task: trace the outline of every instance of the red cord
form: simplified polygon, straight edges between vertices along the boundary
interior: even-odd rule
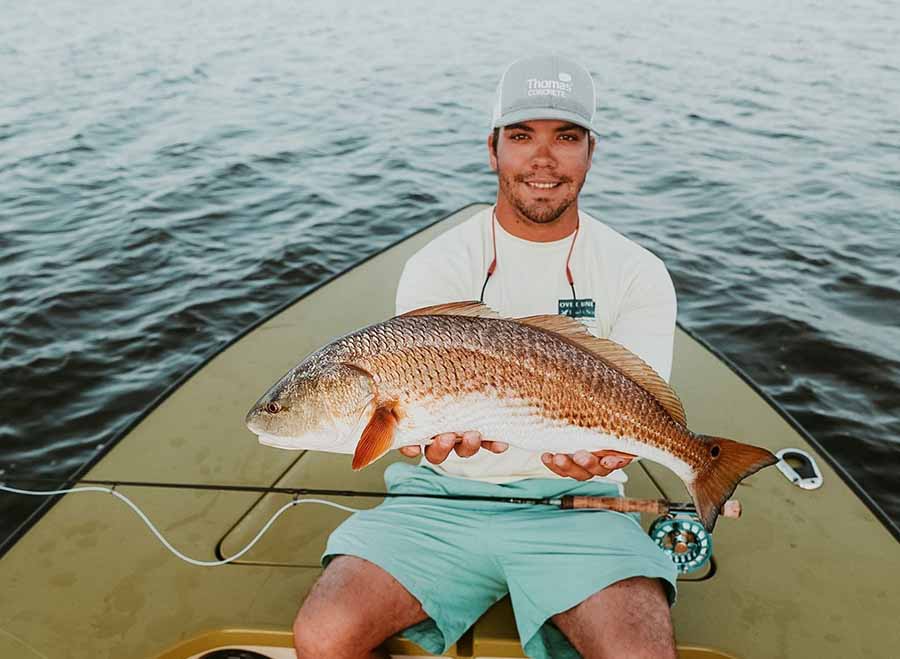
[[[496,227],[497,219],[495,209],[492,212],[492,237],[493,259],[487,270],[486,276],[489,278],[494,273],[497,264],[496,247]],[[580,218],[576,216],[576,227],[567,257],[565,269],[567,279],[570,286],[574,286],[574,279],[570,269],[570,263],[571,257],[580,226]]]

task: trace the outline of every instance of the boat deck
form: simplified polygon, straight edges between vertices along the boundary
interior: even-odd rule
[[[194,567],[175,558],[158,543],[131,510],[109,495],[95,493],[64,496],[7,552],[0,563],[5,591],[0,606],[0,657],[159,657],[183,659],[214,648],[220,642],[288,647],[291,622],[302,599],[320,573],[318,562],[328,534],[346,514],[323,506],[299,506],[286,513],[238,564],[212,568]],[[895,622],[900,603],[894,576],[900,573],[900,552],[895,538],[825,460],[819,459],[825,485],[816,491],[800,491],[772,467],[746,480],[735,492],[746,510],[742,520],[721,519],[715,531],[715,569],[681,581],[673,617],[683,657],[890,657],[900,645],[900,627]],[[356,474],[349,469],[349,456],[284,451],[260,446],[243,425],[243,416],[262,391],[309,352],[345,332],[391,316],[395,287],[404,259],[428,239],[479,209],[474,205],[374,257],[300,299],[226,348],[172,391],[95,464],[84,477],[96,479],[245,484],[380,490],[384,460]],[[816,454],[804,436],[760,394],[696,339],[678,330],[672,384],[682,398],[692,429],[778,449],[795,446]],[[244,545],[286,496],[245,493],[119,488],[137,501],[175,547],[194,558],[213,560]],[[522,657],[508,603],[501,602],[487,613],[453,649],[454,656]],[[629,466],[629,495],[687,499],[679,479],[659,465],[643,462]],[[400,638],[390,646],[395,653],[415,654],[418,650]],[[351,499],[348,506],[376,505],[377,500]]]

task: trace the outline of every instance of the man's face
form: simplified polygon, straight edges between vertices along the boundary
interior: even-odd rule
[[[576,201],[591,165],[593,145],[586,130],[569,122],[554,120],[533,120],[501,128],[495,154],[492,145],[493,137],[489,138],[489,151],[491,166],[498,174],[500,195],[523,216],[536,223],[550,223],[557,219]]]

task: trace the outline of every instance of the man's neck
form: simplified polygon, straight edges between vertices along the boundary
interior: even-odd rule
[[[523,215],[513,206],[499,197],[496,204],[496,214],[498,222],[506,232],[516,237],[535,242],[550,242],[562,239],[573,234],[578,225],[578,215],[577,202],[573,204],[559,217],[551,222],[543,223],[534,222]]]

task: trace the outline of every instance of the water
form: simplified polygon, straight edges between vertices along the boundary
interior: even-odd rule
[[[496,194],[485,146],[493,88],[504,63],[535,50],[559,50],[583,61],[597,76],[603,134],[583,196],[583,207],[654,251],[668,263],[679,295],[679,320],[738,363],[837,458],[895,521],[900,522],[900,229],[900,64],[900,8],[881,2],[650,3],[570,2],[534,10],[520,3],[332,2],[95,3],[61,1],[2,5],[0,16],[0,467],[6,475],[68,475],[124,429],[159,393],[237,333],[310,287],[452,210]],[[24,519],[34,501],[1,495],[0,537]]]

